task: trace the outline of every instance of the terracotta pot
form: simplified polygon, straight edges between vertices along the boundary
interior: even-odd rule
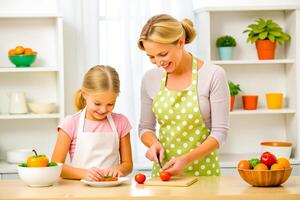
[[[246,110],[255,110],[257,109],[258,97],[259,96],[253,95],[249,95],[245,96],[242,96],[243,105],[243,109]]]
[[[266,95],[267,105],[268,109],[281,109],[282,107],[283,98],[283,94],[281,93],[266,93]]]
[[[272,59],[274,59],[275,56],[276,42],[273,42],[269,40],[257,40],[256,43],[256,47],[259,60]]]
[[[232,112],[234,107],[235,100],[235,96],[231,96],[230,103],[230,112]]]

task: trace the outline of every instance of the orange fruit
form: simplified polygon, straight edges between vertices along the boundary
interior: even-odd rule
[[[257,164],[254,168],[254,170],[259,170],[257,171],[264,170],[268,170],[268,168],[265,164],[261,163]]]
[[[271,166],[271,170],[282,170],[285,168],[280,164],[276,163]]]
[[[248,160],[243,160],[239,161],[238,165],[238,169],[251,169],[251,168],[250,164]]]
[[[30,48],[25,48],[24,51],[24,55],[32,55],[33,54],[33,50]]]
[[[23,54],[25,50],[23,46],[18,46],[15,48],[15,52],[17,56],[18,55]]]
[[[291,167],[290,163],[288,159],[283,157],[281,157],[277,159],[277,163],[281,165],[286,169],[290,168]]]
[[[32,54],[35,55],[38,53],[35,51],[33,51]]]
[[[15,55],[16,54],[14,49],[10,49],[8,53],[8,55]]]

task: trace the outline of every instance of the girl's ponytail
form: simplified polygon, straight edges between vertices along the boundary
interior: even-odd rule
[[[76,111],[78,111],[82,109],[86,106],[86,102],[84,98],[83,99],[82,90],[80,89],[76,91],[74,99],[74,103]]]

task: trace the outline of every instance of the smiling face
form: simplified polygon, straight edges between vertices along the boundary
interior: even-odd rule
[[[83,96],[86,101],[87,106],[87,110],[86,117],[91,120],[102,120],[106,119],[107,114],[112,112],[114,108],[117,96],[115,93],[108,91],[106,92],[93,94],[91,95],[84,93],[83,92]]]
[[[159,67],[163,67],[165,71],[169,73],[176,72],[177,69],[178,71],[178,66],[180,66],[180,62],[182,61],[182,58],[184,50],[184,42],[182,37],[176,44],[164,44],[155,42],[148,40],[143,41],[143,45],[147,55],[152,63],[158,66]]]

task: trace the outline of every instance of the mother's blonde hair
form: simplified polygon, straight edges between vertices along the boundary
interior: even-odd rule
[[[183,37],[185,38],[185,44],[188,44],[192,42],[196,36],[196,30],[194,29],[192,21],[188,19],[185,19],[180,22],[176,19],[169,15],[165,14],[160,14],[162,15],[156,15],[149,19],[143,28],[138,41],[138,46],[141,50],[145,50],[144,48],[143,41],[148,40],[155,42],[166,44],[173,44],[177,43],[180,38]]]
[[[89,71],[85,74],[84,79],[81,88],[75,94],[74,103],[77,111],[82,109],[86,106],[86,102],[84,98],[83,97],[83,92],[90,95],[91,94],[101,93],[109,91],[114,93],[118,95],[120,91],[120,83],[119,76],[116,70],[113,68],[109,66],[101,65],[97,65],[88,70]]]

